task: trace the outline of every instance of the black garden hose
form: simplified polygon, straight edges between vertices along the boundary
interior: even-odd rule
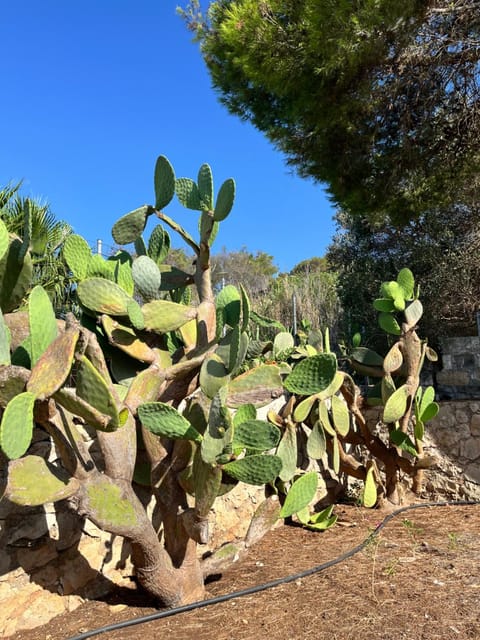
[[[236,598],[261,592],[274,587],[292,582],[323,571],[350,558],[366,547],[372,539],[376,537],[389,521],[403,512],[419,508],[453,506],[478,505],[480,501],[447,501],[423,503],[418,503],[399,508],[386,516],[376,527],[363,542],[336,558],[306,570],[258,585],[220,596],[165,610],[98,628],[69,638],[68,640],[84,640],[100,634],[125,628],[161,619],[208,606],[225,602]]]

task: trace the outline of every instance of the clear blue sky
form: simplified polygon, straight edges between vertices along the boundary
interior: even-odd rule
[[[215,95],[198,49],[175,9],[183,0],[85,0],[79,3],[68,0],[19,0],[1,3],[2,35],[0,42],[0,75],[2,79],[0,185],[24,179],[23,194],[46,199],[57,217],[68,222],[93,245],[99,237],[107,247],[114,244],[109,230],[117,218],[140,205],[153,202],[153,168],[158,154],[167,155],[179,176],[196,177],[199,166],[206,161],[212,167],[216,188],[228,177],[234,177],[238,186],[235,206],[228,219],[222,224],[213,252],[238,250],[244,245],[250,252],[264,251],[274,256],[274,261],[281,271],[288,271],[301,260],[323,254],[333,232],[333,208],[321,187],[292,175],[282,157],[256,129],[228,114]],[[165,212],[195,234],[197,214],[174,203]],[[175,246],[182,246],[181,240],[171,237]]]

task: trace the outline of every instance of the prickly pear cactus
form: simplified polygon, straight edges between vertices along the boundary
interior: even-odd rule
[[[210,248],[220,227],[232,210],[235,194],[235,181],[226,179],[215,198],[213,174],[208,164],[201,165],[196,179],[177,178],[167,158],[159,156],[154,171],[154,204],[145,204],[122,216],[113,226],[112,236],[121,249],[107,258],[94,254],[82,236],[70,235],[62,251],[75,281],[80,317],[57,321],[45,292],[38,286],[32,290],[23,313],[0,315],[0,402],[2,409],[0,448],[10,460],[6,496],[21,505],[35,505],[67,498],[85,515],[109,532],[130,538],[134,546],[148,545],[135,555],[148,563],[139,567],[138,577],[168,607],[180,599],[198,597],[204,585],[194,545],[208,541],[208,517],[215,500],[241,482],[274,487],[284,462],[276,452],[283,434],[280,427],[257,417],[257,409],[283,393],[282,371],[276,364],[246,365],[249,343],[250,302],[243,288],[226,287],[215,299],[210,282]],[[22,303],[30,284],[31,266],[27,242],[9,236],[0,223],[0,302],[5,313]],[[170,247],[168,228],[179,235],[196,256],[189,274],[164,263]],[[154,495],[164,523],[163,547],[131,485],[140,480]],[[40,425],[52,436],[60,462],[51,465],[29,451],[35,426]],[[182,206],[198,212],[198,241],[163,211],[176,195]],[[250,540],[258,536],[259,522],[272,522],[279,515],[268,500],[259,510]],[[99,458],[92,457],[83,440],[79,426],[96,430]],[[197,297],[188,295],[193,285]]]

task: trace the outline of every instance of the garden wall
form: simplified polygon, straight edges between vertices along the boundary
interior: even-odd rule
[[[441,343],[441,368],[435,375],[435,386],[439,400],[480,399],[480,339],[477,335],[469,337],[460,337],[442,338]]]

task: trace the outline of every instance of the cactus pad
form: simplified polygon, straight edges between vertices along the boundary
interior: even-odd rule
[[[61,468],[51,465],[39,456],[30,455],[10,462],[6,495],[10,501],[17,505],[28,506],[38,506],[50,502],[54,502],[71,497],[79,489],[79,481],[70,476]]]
[[[27,450],[31,442],[34,423],[33,422],[33,411],[35,399],[35,395],[27,391],[15,396],[7,405],[3,414],[0,426],[0,447],[7,457],[11,459],[20,458]]]
[[[291,480],[297,469],[298,446],[297,441],[297,437],[295,425],[287,423],[286,428],[276,452],[282,461],[282,468],[279,474],[280,479],[284,482]]]
[[[335,355],[331,353],[324,353],[306,358],[299,363],[290,375],[288,375],[284,382],[285,388],[292,393],[303,395],[309,395],[317,393],[327,388],[333,382],[337,369],[337,363]]]
[[[8,248],[0,262],[0,307],[2,312],[5,313],[12,311],[17,308],[22,301],[30,286],[32,278],[33,269],[32,260],[28,251],[22,259],[19,257],[22,250],[22,242],[16,237],[11,235]]]
[[[115,346],[125,353],[137,360],[148,363],[153,363],[156,359],[156,354],[144,341],[140,340],[135,332],[131,328],[121,325],[107,315],[102,315],[102,325],[107,336],[111,344]]]
[[[413,274],[408,268],[404,268],[400,270],[397,276],[397,281],[400,288],[403,296],[405,300],[411,300],[414,295],[415,282]]]
[[[413,327],[418,324],[423,314],[423,306],[419,299],[415,299],[405,310],[405,318],[409,326]]]
[[[228,178],[221,186],[217,198],[214,211],[214,220],[219,222],[225,219],[229,214],[233,206],[235,197],[235,182],[232,178]]]
[[[68,329],[51,343],[35,364],[32,370],[30,378],[27,384],[27,391],[34,393],[37,399],[44,400],[53,395],[65,382],[70,372],[74,359],[75,350],[79,336],[79,330],[73,327]]]
[[[233,450],[240,448],[254,449],[260,451],[267,451],[273,448],[277,445],[280,438],[280,430],[275,425],[259,420],[249,420],[240,424],[235,427],[232,443]]]
[[[115,527],[133,527],[138,526],[138,519],[132,502],[123,496],[121,488],[113,483],[105,476],[100,476],[97,480],[88,485],[86,490],[89,506],[96,522],[100,522],[105,523],[106,528],[109,525]]]
[[[8,248],[9,244],[9,234],[4,222],[0,218],[0,260],[2,259],[6,252]]]
[[[241,317],[241,297],[239,291],[232,285],[228,285],[219,292],[216,298],[216,304],[217,316],[221,324],[217,326],[217,332],[219,335],[224,323],[232,328],[239,324]]]
[[[394,316],[388,313],[380,313],[378,317],[378,322],[380,327],[386,332],[392,335],[397,335],[397,336],[401,334],[401,330],[400,326]]]
[[[315,496],[318,484],[318,478],[317,473],[313,471],[300,476],[292,485],[288,492],[284,503],[280,512],[280,517],[285,518],[290,516],[308,506]]]
[[[233,423],[234,427],[235,427],[245,422],[256,419],[256,408],[251,404],[246,404],[239,407],[235,413],[233,417]]]
[[[134,282],[140,294],[144,300],[149,301],[157,299],[159,297],[159,293],[161,281],[161,274],[156,262],[147,256],[140,256],[133,262],[132,269],[132,274]]]
[[[308,437],[307,442],[307,453],[309,457],[315,460],[321,459],[324,455],[326,451],[326,438],[324,430],[320,421],[317,421],[314,425]]]
[[[172,166],[165,156],[162,155],[157,158],[154,174],[154,184],[156,200],[155,201],[155,208],[159,211],[168,205],[174,196],[175,192],[175,174]]]
[[[243,404],[252,404],[257,407],[265,405],[282,394],[283,390],[279,367],[275,365],[269,365],[265,364],[249,370],[238,376],[228,384],[227,393],[227,405],[233,409]]]
[[[363,505],[368,508],[374,507],[377,501],[377,490],[374,475],[374,469],[371,465],[366,474],[363,496]]]
[[[197,181],[200,196],[201,210],[213,210],[213,181],[212,172],[210,166],[205,163],[199,169]]]
[[[63,248],[63,254],[68,266],[77,280],[84,280],[87,276],[88,265],[92,257],[92,252],[87,242],[82,236],[75,234],[71,234],[66,238]]]
[[[217,393],[219,389],[228,383],[230,377],[223,361],[217,354],[212,354],[206,358],[202,364],[200,372],[200,386],[204,394],[209,398],[213,398]]]
[[[0,365],[9,365],[11,361],[10,354],[10,331],[5,323],[3,315],[0,310]]]
[[[138,416],[144,427],[154,434],[165,437],[175,439],[186,439],[201,443],[202,437],[191,425],[177,410],[170,406],[160,402],[143,403],[138,408]]]
[[[166,257],[170,249],[170,237],[167,231],[163,228],[161,224],[157,224],[153,229],[148,242],[147,254],[158,266],[162,263]]]
[[[156,300],[144,305],[142,309],[146,329],[160,334],[175,330],[187,322],[195,318],[197,314],[196,308],[183,305],[166,300]]]
[[[31,347],[31,364],[34,365],[45,350],[55,339],[57,335],[57,324],[53,308],[49,298],[44,289],[39,284],[32,289],[29,299],[29,319]]]
[[[350,429],[350,415],[346,404],[342,401],[340,397],[334,395],[331,399],[331,405],[333,422],[336,430],[343,438],[347,435]]]
[[[115,223],[112,228],[112,236],[115,242],[120,245],[124,245],[134,242],[143,232],[145,228],[148,216],[155,212],[154,208],[149,205],[145,205],[126,214]]]
[[[241,459],[233,461],[223,465],[223,470],[229,475],[242,482],[255,485],[262,485],[273,481],[278,475],[281,469],[282,465],[281,459],[275,455],[263,455],[251,455]]]
[[[119,427],[124,425],[128,415],[128,409],[118,410],[115,400],[107,383],[101,375],[86,356],[82,356],[80,360],[77,376],[77,393],[80,398],[84,400],[101,413],[111,417],[110,430],[114,430]]]
[[[193,468],[194,489],[195,501],[195,507],[197,514],[201,517],[207,517],[210,510],[215,500],[219,493],[222,480],[222,471],[220,467],[210,465],[203,461],[198,449],[194,457]]]
[[[402,366],[403,360],[403,356],[398,344],[399,343],[395,343],[390,349],[384,359],[383,365],[383,369],[385,373],[390,374],[398,370]]]
[[[399,420],[405,413],[407,407],[408,389],[406,385],[404,384],[392,393],[387,400],[384,407],[383,420],[386,423],[393,423]]]
[[[113,282],[97,277],[92,277],[79,283],[77,290],[77,294],[82,305],[91,310],[101,314],[103,313],[116,316],[121,315],[127,315],[127,306],[129,301],[132,300],[120,286]]]
[[[175,182],[175,191],[180,202],[185,208],[196,210],[201,210],[202,208],[200,192],[196,183],[192,180],[188,178],[178,178]]]

